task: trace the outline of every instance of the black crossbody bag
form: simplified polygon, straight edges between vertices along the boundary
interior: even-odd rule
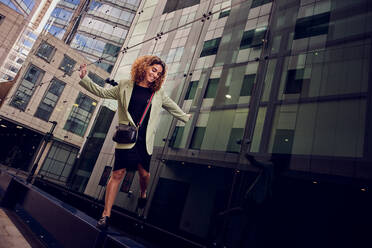
[[[153,92],[150,98],[143,114],[137,126],[133,126],[125,124],[120,124],[119,122],[119,126],[116,127],[116,131],[112,139],[116,142],[120,144],[127,144],[134,143],[137,141],[138,135],[138,130],[142,124],[143,120],[147,113],[153,97],[154,93],[155,92]]]

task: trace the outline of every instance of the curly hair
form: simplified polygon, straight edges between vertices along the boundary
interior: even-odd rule
[[[145,55],[137,58],[133,64],[131,68],[131,77],[132,81],[136,83],[136,84],[141,82],[145,79],[147,66],[148,67],[157,64],[162,66],[163,70],[161,76],[154,81],[154,83],[150,84],[149,83],[149,88],[154,92],[158,91],[161,87],[165,79],[166,73],[166,69],[167,71],[166,65],[159,57],[150,55]]]

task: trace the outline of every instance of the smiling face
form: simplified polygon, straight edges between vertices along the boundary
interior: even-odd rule
[[[162,76],[163,72],[163,67],[159,64],[153,64],[155,65],[148,66],[146,69],[145,80],[143,80],[147,82],[148,83],[152,83],[156,80],[161,76]]]

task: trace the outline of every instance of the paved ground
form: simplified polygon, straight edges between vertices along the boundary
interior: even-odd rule
[[[0,208],[0,248],[31,248],[32,246],[28,243],[23,235],[18,229],[9,217],[7,213],[4,210]]]

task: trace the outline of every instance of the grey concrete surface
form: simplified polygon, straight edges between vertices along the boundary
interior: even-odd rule
[[[0,208],[0,248],[31,248],[32,246],[28,243],[23,235],[17,228],[13,222],[11,220],[8,215],[4,210]]]

